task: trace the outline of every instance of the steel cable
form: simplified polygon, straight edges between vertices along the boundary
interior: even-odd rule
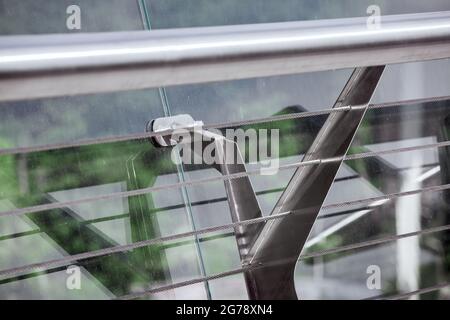
[[[57,150],[61,149],[86,146],[107,143],[121,142],[134,140],[145,139],[157,136],[173,134],[174,130],[167,130],[156,133],[154,132],[146,132],[129,134],[118,136],[82,139],[71,142],[66,142],[27,147],[7,148],[0,149],[0,155],[26,154],[36,152]],[[330,114],[337,112],[345,112],[351,110],[350,106],[338,107],[340,108],[326,109],[315,111],[311,111],[273,116],[258,119],[212,124],[203,126],[204,129],[217,129],[267,123],[286,120],[290,120]],[[415,99],[369,105],[369,109],[380,109],[394,107],[402,105],[435,102],[450,100],[450,96],[442,96],[438,97]]]
[[[19,216],[28,213],[43,212],[41,211],[58,209],[75,205],[103,200],[108,200],[143,195],[148,193],[170,189],[193,186],[200,184],[237,179],[260,174],[260,169],[246,171],[245,172],[199,179],[184,181],[166,185],[156,186],[126,191],[115,192],[91,197],[82,198],[74,200],[64,201],[19,208],[0,212],[0,217],[7,216]],[[441,142],[428,144],[412,147],[398,148],[375,152],[366,152],[357,154],[347,155],[342,159],[347,161],[361,159],[383,155],[421,150],[433,148],[438,148],[450,146],[450,140]],[[335,157],[316,160],[298,162],[279,166],[278,170],[282,170],[293,169],[305,166],[314,165],[327,162],[341,161],[342,157]]]

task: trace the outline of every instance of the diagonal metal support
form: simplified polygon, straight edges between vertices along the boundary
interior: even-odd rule
[[[214,161],[211,165],[224,175],[228,175],[246,172],[245,163],[238,146],[236,142],[227,139],[219,133],[205,130],[196,130],[194,133],[194,140],[201,141],[202,145],[202,149],[192,148],[195,154],[203,161],[203,153],[205,149],[214,146],[215,153],[214,157]],[[233,223],[262,217],[261,210],[254,190],[251,181],[247,175],[238,179],[225,180],[224,183]],[[235,234],[240,256],[242,261],[246,260],[250,249],[254,244],[263,225],[263,221],[261,224],[242,225],[235,228]]]
[[[261,230],[244,263],[259,266],[250,270],[246,278],[250,299],[297,299],[294,281],[294,272],[296,263],[318,214],[346,153],[365,114],[372,96],[384,70],[384,65],[374,67],[358,68],[354,71],[335,104],[333,108],[348,106],[352,107],[348,112],[331,113],[302,161],[307,161],[334,158],[335,161],[320,162],[313,166],[298,167],[272,212],[271,215],[287,212],[294,213],[282,219],[268,221]]]
[[[242,263],[259,266],[244,272],[249,299],[297,299],[294,283],[294,272],[296,263],[316,218],[359,126],[365,114],[372,96],[384,70],[384,66],[356,68],[332,108],[350,106],[349,111],[330,114],[303,160],[308,161],[333,158],[333,161],[321,161],[315,166],[298,167],[271,214],[273,215],[285,212],[294,213],[280,220],[270,220],[265,223],[236,227],[235,232]],[[216,154],[213,166],[224,175],[246,172],[245,165],[236,143],[227,139],[220,134],[199,129],[181,139],[174,137],[162,137],[156,141],[159,146],[172,146],[178,143],[191,145],[195,155],[203,161],[203,153],[209,144],[203,141],[212,141]],[[233,222],[242,221],[261,217],[261,211],[254,190],[248,177],[224,181]],[[152,126],[152,130],[157,131],[175,125],[180,128],[195,127],[195,121],[186,115],[181,115],[173,118],[157,119]],[[195,147],[195,140],[202,141],[200,149]]]

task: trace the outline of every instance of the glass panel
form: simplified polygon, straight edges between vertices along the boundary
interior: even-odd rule
[[[190,231],[194,228],[185,203],[182,190],[176,188],[169,191],[157,191],[140,196],[117,198],[75,204],[62,208],[15,216],[3,216],[0,238],[0,269],[8,269],[67,256]],[[170,160],[170,150],[157,150],[146,140],[43,152],[26,155],[2,157],[1,176],[5,178],[6,185],[2,185],[0,207],[2,212],[30,205],[71,201],[153,186],[165,185],[178,182],[177,168]],[[149,286],[164,285],[202,276],[196,237],[186,237],[180,244],[170,243],[141,248],[120,256],[98,258],[96,263],[86,262],[85,270],[114,296],[126,295],[138,287],[143,290]],[[40,281],[16,283],[24,290],[22,298],[41,296],[30,287],[39,286]],[[89,292],[83,297],[88,298],[95,293]],[[2,295],[10,297],[7,289]],[[3,283],[12,283],[6,279]],[[52,282],[51,286],[60,284]]]
[[[244,276],[241,274],[231,276],[217,279],[210,281],[210,288],[213,299],[218,300],[244,300],[248,299],[245,285]]]
[[[140,18],[139,6],[137,1],[107,0],[23,0],[19,1],[11,0],[0,0],[0,35],[23,34],[59,33],[74,32],[97,32],[131,30],[137,30],[142,29],[143,24]],[[67,26],[68,19],[75,11],[69,9],[74,5],[78,6],[80,10],[80,29],[75,28],[70,30]]]
[[[278,22],[304,20],[343,18],[366,16],[368,7],[372,5],[379,5],[382,15],[402,14],[450,10],[450,4],[444,0],[431,0],[426,2],[419,0],[342,0],[338,1],[328,0],[318,0],[314,1],[304,0],[261,0],[257,2],[250,0],[230,0],[226,1],[212,0],[145,0],[150,11],[152,26],[156,28],[168,28],[217,25],[244,24]]]
[[[103,283],[99,281],[88,272],[83,266],[80,270],[80,280],[82,284],[80,290],[67,290],[66,283],[68,275],[65,270],[56,270],[50,273],[44,274],[37,274],[30,277],[0,281],[0,298],[3,300],[11,300],[22,299],[33,300],[42,299],[59,300],[92,299],[101,300],[114,298],[114,294],[105,287]],[[29,239],[34,244],[35,239]]]
[[[376,92],[371,103],[377,103],[397,101],[438,97],[446,96],[450,95],[450,76],[448,71],[450,70],[450,59],[441,59],[439,60],[391,65],[387,66]]]
[[[446,197],[448,192],[427,192],[400,197],[392,200],[373,200],[362,203],[356,203],[340,206],[333,205],[364,199],[369,199],[383,196],[387,194],[419,190],[424,187],[435,186],[446,184],[444,174],[440,175],[436,168],[440,168],[439,163],[435,163],[433,167],[415,167],[405,170],[388,170],[380,174],[379,185],[372,184],[376,180],[368,176],[363,176],[352,170],[346,161],[332,187],[306,244],[304,253],[309,253],[325,247],[332,248],[403,233],[414,232],[448,223],[446,218],[447,202]],[[447,160],[442,166],[449,165]],[[405,225],[401,225],[403,221]]]
[[[197,120],[201,120],[206,124],[226,123],[232,121],[248,120],[262,118],[289,112],[300,112],[310,110],[321,110],[329,108],[333,105],[351,73],[351,70],[339,70],[339,71],[311,73],[298,75],[262,78],[229,82],[221,82],[209,84],[180,86],[165,88],[169,107],[172,114],[188,113]]]
[[[64,208],[28,214],[18,217],[3,217],[5,230],[0,239],[7,246],[12,242],[21,248],[10,253],[6,248],[2,258],[6,259],[20,251],[27,260],[10,259],[11,264],[2,267],[5,269],[62,257],[66,255],[81,253],[163,236],[167,236],[232,222],[223,182],[219,182],[188,187],[186,194],[178,188],[153,192],[143,196],[111,199],[71,205]],[[25,155],[8,155],[0,157],[2,164],[0,171],[5,183],[1,191],[1,212],[32,205],[70,201],[124,191],[175,183],[179,181],[177,167],[170,158],[171,149],[157,149],[147,139],[33,153]],[[165,259],[145,255],[140,264],[157,263],[168,264],[168,274],[154,276],[161,280],[150,287],[184,281],[204,275],[211,275],[237,268],[241,265],[233,229],[227,229],[192,238],[189,247],[186,243],[187,239],[177,240],[178,243],[165,250]],[[301,142],[282,152],[288,155],[301,153],[306,150],[320,127],[324,117],[315,117],[314,122],[293,120],[272,124],[281,129],[283,142],[301,138]],[[233,276],[206,284],[215,288],[193,297],[202,298],[212,296],[227,298],[236,289],[240,298],[247,298],[244,282],[237,283],[241,277]],[[39,249],[35,258],[21,242],[32,231],[32,236],[45,237],[46,241],[40,241],[51,249]],[[103,284],[115,296],[144,290],[145,286],[133,282],[126,287],[116,288],[114,284]],[[190,170],[186,165],[185,180],[195,180],[218,174],[213,168]],[[186,292],[180,288],[149,297],[154,298],[170,297],[175,298],[186,297]],[[283,187],[292,171],[270,178]],[[258,195],[266,196],[262,180],[255,182]],[[193,269],[189,275],[185,274],[189,269],[179,267],[186,261],[181,259],[189,259]],[[266,203],[265,214],[269,213],[277,197],[271,197]],[[114,261],[105,261],[100,268],[110,268]],[[186,195],[190,201],[190,206],[184,205]],[[225,290],[221,292],[216,286],[219,282]],[[35,228],[27,227],[27,221],[31,222]],[[53,255],[50,253],[63,251],[62,255]],[[105,276],[97,272],[93,278]],[[258,164],[252,164],[252,168],[258,168]],[[44,255],[48,250],[51,255]]]
[[[353,153],[371,151],[381,151],[391,149],[401,148],[424,144],[434,143],[448,140],[449,117],[450,113],[449,108],[450,104],[450,100],[443,100],[434,102],[400,105],[395,105],[384,108],[370,109],[356,135],[349,154]]]
[[[3,217],[1,240],[7,248],[18,246],[14,254],[5,248],[2,261],[10,261],[2,268],[8,268],[93,250],[230,223],[232,219],[223,182],[218,181],[179,189],[156,191],[147,195],[77,204],[61,209],[24,215],[20,217]],[[171,149],[157,149],[147,139],[12,156],[2,156],[1,174],[4,182],[1,191],[1,212],[30,205],[80,199],[88,197],[179,182],[180,174],[170,157]],[[400,200],[322,210],[307,244],[305,253],[418,230],[445,224],[445,211],[440,192]],[[445,183],[448,179],[442,168],[449,166],[444,147],[349,161],[342,167],[329,193],[325,206],[346,201],[375,197],[394,192],[402,192]],[[447,140],[447,101],[417,105],[408,105],[370,110],[353,146],[352,152],[379,151],[404,147],[417,146]],[[171,275],[157,276],[153,287],[219,273],[240,267],[240,262],[233,230],[227,229],[201,236],[178,240],[166,250],[164,260],[151,258],[140,264],[164,261]],[[298,162],[309,147],[326,117],[326,115],[250,126],[254,129],[280,129],[279,156],[280,165]],[[269,214],[293,173],[292,168],[268,176],[256,175],[250,177],[264,215]],[[188,181],[221,175],[218,171],[210,166],[184,165],[182,178]],[[118,291],[111,285],[103,285],[117,296],[146,289],[143,281],[140,285],[131,285]],[[225,291],[221,293],[208,281],[208,290],[194,297],[228,297]],[[417,212],[415,225],[399,229],[396,225],[399,219]],[[259,162],[249,162],[249,149],[241,143],[240,148],[248,163],[247,170],[255,170],[263,165]],[[175,289],[149,298],[185,297],[186,291]],[[39,242],[39,249],[28,254],[26,241]],[[143,227],[146,216],[152,216],[152,226],[157,226],[157,230]],[[230,288],[246,286],[231,279]],[[178,269],[179,265],[186,262],[193,267]],[[190,206],[184,205],[187,198]]]
[[[163,106],[157,89],[126,92],[42,99],[28,101],[0,102],[0,148],[26,147],[54,143],[61,143],[90,138],[95,138],[144,132],[148,121],[164,115]],[[77,1],[61,0],[25,0],[21,1],[7,0],[0,0],[0,35],[89,32],[102,32],[134,30],[143,30],[144,26],[138,1],[107,0],[81,0]],[[80,29],[68,28],[66,24],[71,15],[65,10],[70,6],[79,6]]]
[[[145,132],[147,122],[154,118],[163,116],[162,106],[157,90],[147,90],[119,93],[114,93],[35,100],[31,101],[6,102],[0,103],[0,148],[28,147],[54,143],[61,143],[77,141],[82,139],[106,137]]]
[[[0,280],[0,298],[5,299],[21,298],[44,299],[56,298],[58,293],[62,295],[58,298],[81,299],[101,299],[119,297],[132,293],[142,292],[152,288],[158,288],[175,283],[202,277],[197,258],[195,242],[193,238],[187,238],[180,242],[169,242],[115,254],[90,259],[80,260],[73,266],[68,268],[79,267],[82,275],[80,281],[82,290],[70,290],[67,286],[68,273],[66,267],[58,268],[51,268],[44,273],[29,271],[22,276],[4,277]],[[62,258],[70,253],[67,242],[63,244],[54,242],[51,233],[47,236],[43,231],[40,235],[27,236],[0,242],[2,262],[8,258],[7,252],[14,248],[15,252],[19,252],[26,258],[19,264],[30,263],[33,250],[37,250],[36,257],[40,262],[50,257],[54,259]],[[205,299],[206,295],[203,283],[190,293],[190,298]],[[184,298],[186,298],[187,288],[174,289],[175,298],[183,298],[177,293],[185,291]],[[71,242],[76,242],[89,244],[88,239],[81,239],[74,237]],[[150,295],[150,298],[157,298],[161,295]],[[9,267],[2,263],[2,269]],[[166,292],[166,296],[170,298],[170,292]]]
[[[449,162],[447,146],[389,154],[383,154],[369,158],[345,162],[332,186],[322,209],[301,255],[352,245],[356,245],[372,240],[410,233],[450,224],[448,217],[448,191],[417,193],[391,200],[375,200],[385,195],[419,190],[434,186],[446,185],[450,182],[448,172]],[[298,262],[296,274],[297,291],[302,298],[335,299],[356,299],[409,292],[448,280],[450,270],[448,266],[448,230],[422,237],[420,242],[418,237],[357,250],[356,249]],[[448,141],[449,117],[448,100],[423,104],[403,105],[370,110],[354,141],[351,153],[368,152],[379,152],[401,148],[411,148]],[[368,288],[366,282],[369,276],[365,269],[372,265],[379,266],[383,275],[381,288]],[[334,206],[341,203],[370,198],[376,198],[368,202]],[[444,298],[437,292],[420,298]]]
[[[360,299],[389,297],[441,284],[449,280],[448,252],[435,245],[441,242],[445,235],[436,232],[436,234],[411,237],[378,245],[300,261],[296,271],[296,288],[298,296],[303,299]],[[449,299],[446,289],[409,297],[411,299]],[[368,279],[372,275],[381,276],[376,280]]]

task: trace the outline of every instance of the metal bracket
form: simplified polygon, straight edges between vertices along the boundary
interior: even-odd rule
[[[186,114],[175,115],[175,116],[157,118],[147,123],[146,132],[165,132],[169,130],[184,129],[191,129],[197,127],[203,127],[203,121],[195,121],[190,115]],[[167,135],[159,135],[151,138],[152,143],[157,147],[166,147],[175,146],[179,141],[174,140],[171,136]]]
[[[202,121],[196,121],[189,115],[179,115],[173,117],[159,118],[150,122],[149,129],[155,132],[163,132],[169,129],[190,129],[191,133],[191,139],[178,139],[163,135],[155,137],[153,143],[160,147],[171,147],[181,144],[191,144],[191,149],[198,156],[202,157],[203,152],[211,143],[215,144],[216,158],[217,161],[211,166],[218,170],[222,175],[227,175],[246,172],[245,162],[236,142],[227,139],[219,133],[201,129]],[[225,180],[224,183],[232,219],[233,223],[262,217],[261,210],[252,184],[248,176],[235,179]],[[264,222],[246,225],[235,227],[235,235],[240,255],[241,261],[247,261],[249,250],[254,244],[258,235],[262,229]],[[247,287],[250,295],[251,284],[253,281],[249,279],[250,275],[245,271]],[[194,142],[201,140],[201,148],[194,148]]]
[[[367,110],[369,103],[384,70],[384,65],[355,69],[333,107],[338,108],[349,106],[348,111],[332,113],[331,112],[302,161],[309,161],[332,158],[336,161],[318,161],[317,165],[298,167],[270,215],[292,212],[283,219],[272,220],[259,224],[237,227],[235,231],[241,259],[244,264],[255,266],[244,272],[249,299],[297,299],[294,277],[296,263],[330,188]],[[225,185],[233,222],[242,221],[261,217],[261,211],[253,188],[248,176],[239,179],[225,180]],[[221,135],[200,129],[195,131],[199,136],[213,140],[221,157],[226,157],[230,146],[240,161],[229,163],[225,161],[215,167],[224,175],[247,171],[236,143],[226,139]],[[170,118],[157,119],[153,124],[153,129],[178,127],[182,123],[192,126],[196,123],[189,115],[178,118],[176,123],[172,123]],[[158,137],[157,142],[162,146],[172,146],[178,142],[167,137]]]

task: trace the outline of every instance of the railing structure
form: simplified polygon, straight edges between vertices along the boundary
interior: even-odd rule
[[[141,195],[157,190],[176,188],[218,180],[225,181],[230,204],[236,211],[232,224],[113,247],[0,271],[0,276],[12,276],[26,272],[67,265],[76,261],[131,250],[174,239],[232,228],[236,230],[252,230],[251,241],[241,255],[243,267],[216,275],[183,282],[128,295],[122,298],[134,298],[178,287],[244,272],[249,297],[253,299],[296,299],[293,276],[296,262],[304,257],[301,252],[333,181],[344,160],[376,156],[380,153],[346,155],[367,109],[381,107],[368,104],[387,64],[450,58],[450,12],[432,13],[383,17],[378,28],[369,27],[365,18],[342,19],[325,21],[280,23],[136,32],[68,35],[22,36],[0,37],[0,101],[8,101],[147,88],[196,83],[349,68],[356,68],[332,108],[318,112],[292,114],[258,120],[262,122],[308,117],[320,114],[329,116],[302,162],[279,169],[296,168],[295,172],[270,216],[264,218],[258,210],[246,213],[247,206],[238,203],[239,179],[249,184],[247,177],[255,172],[224,168],[224,176],[157,187],[145,188],[65,202],[46,204],[0,212],[0,216],[19,216],[27,213],[60,208],[85,202]],[[169,135],[172,131],[76,141],[70,143],[0,150],[0,156],[109,142]],[[336,249],[332,252],[338,252],[395,240],[410,236],[450,230],[450,225]],[[428,146],[389,150],[393,153],[422,149],[449,147],[450,141],[446,141]],[[417,193],[448,190],[449,184],[413,191]],[[384,200],[412,194],[407,192],[382,196]],[[226,123],[209,126],[213,128],[232,126],[236,124]],[[241,125],[259,122],[254,120],[238,123]],[[357,201],[377,201],[372,198]],[[352,205],[346,202],[335,206]]]

